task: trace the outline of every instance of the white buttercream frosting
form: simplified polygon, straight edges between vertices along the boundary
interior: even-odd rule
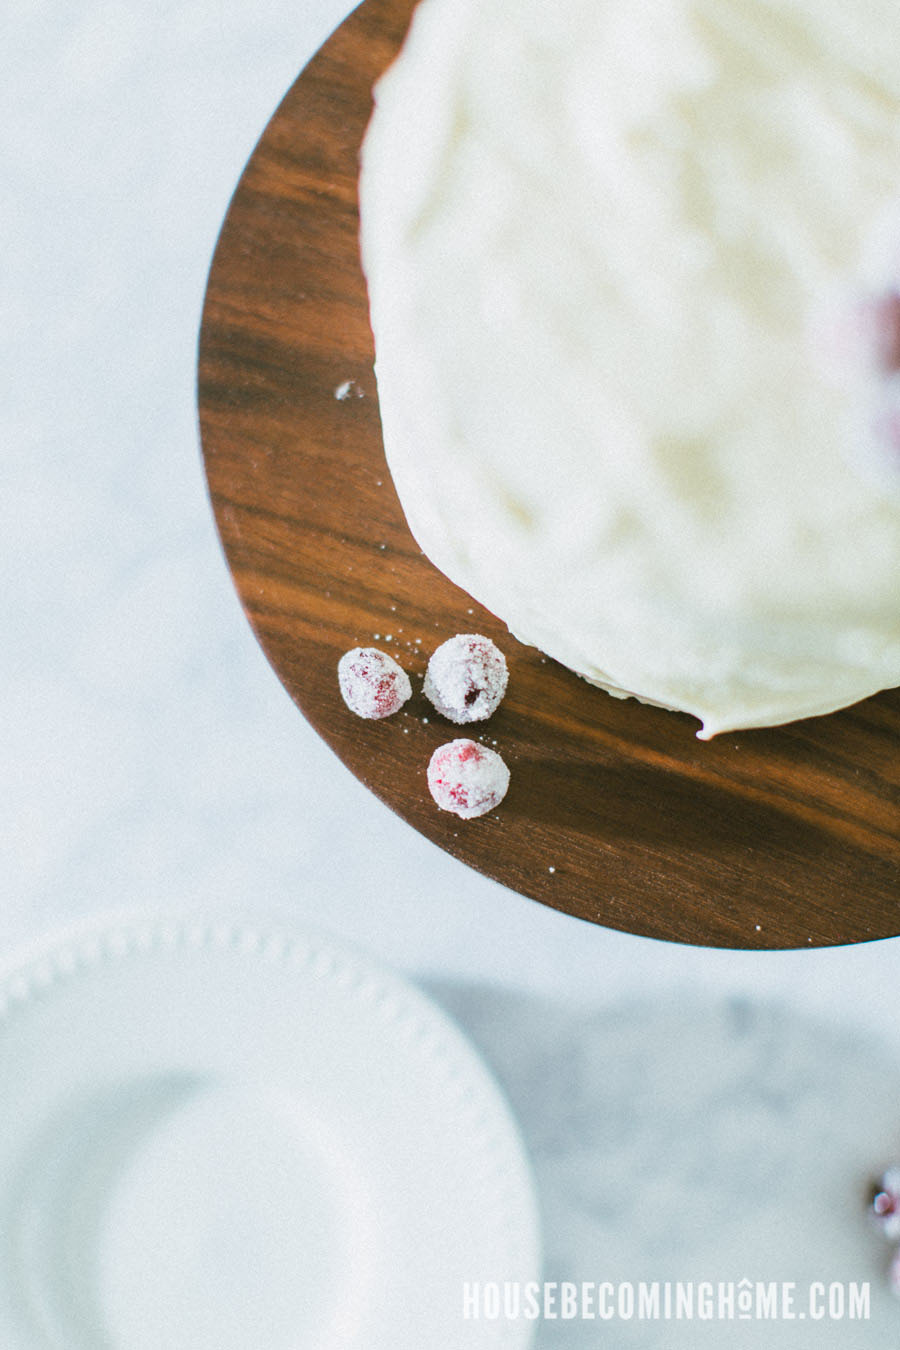
[[[703,735],[827,712],[900,682],[900,474],[871,431],[894,396],[893,383],[848,333],[855,307],[900,285],[900,6],[889,0],[483,0],[422,0],[403,53],[378,86],[375,113],[364,144],[361,181],[362,253],[369,284],[385,451],[411,530],[434,564],[507,623],[515,635],[612,691],[690,712],[703,721]]]

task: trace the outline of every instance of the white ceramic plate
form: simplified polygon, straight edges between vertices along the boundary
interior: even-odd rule
[[[529,1170],[508,1108],[474,1052],[446,1016],[409,985],[320,940],[242,925],[190,924],[156,918],[85,932],[38,956],[0,983],[0,1346],[8,1350],[423,1350],[526,1346],[527,1324],[462,1320],[462,1282],[538,1278],[535,1208]]]

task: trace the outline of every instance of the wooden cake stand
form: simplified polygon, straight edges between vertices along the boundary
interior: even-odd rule
[[[588,921],[655,938],[737,948],[783,948],[858,942],[900,933],[900,692],[885,693],[832,716],[699,742],[694,718],[612,698],[510,637],[504,626],[434,569],[411,538],[383,458],[365,285],[358,262],[357,163],[374,81],[397,51],[408,23],[411,0],[364,0],[304,70],[274,115],[241,178],[223,226],[209,278],[199,349],[199,404],[203,452],[215,516],[240,599],[270,662],[303,713],[356,776],[412,826],[462,862],[528,896]],[[435,746],[467,732],[438,718],[419,692],[427,656],[447,636],[483,631],[505,650],[511,671],[508,696],[492,720],[473,729],[499,748],[513,774],[508,797],[495,813],[467,823],[436,809],[426,788],[425,769]],[[364,722],[347,711],[338,692],[335,665],[346,648],[372,644],[392,652],[411,673],[417,694],[401,713],[382,722]]]

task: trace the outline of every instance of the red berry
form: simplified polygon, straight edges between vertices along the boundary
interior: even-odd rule
[[[871,364],[884,375],[900,371],[900,292],[891,288],[880,295],[871,297],[860,306],[857,317],[860,335]]]
[[[469,739],[458,739],[441,746],[433,753],[427,771],[428,785],[433,798],[440,809],[451,812],[465,819],[481,816],[500,804],[506,793],[510,777],[509,770],[498,753]]]
[[[391,656],[375,648],[355,648],[344,654],[338,664],[338,676],[341,693],[348,708],[358,716],[368,719],[379,719],[392,715],[411,697],[412,689],[408,675]]]
[[[888,1284],[891,1290],[895,1295],[900,1296],[900,1249],[896,1249],[893,1253],[888,1269]]]
[[[873,1218],[886,1237],[892,1240],[900,1239],[900,1167],[895,1166],[887,1169],[873,1186],[870,1197],[870,1211]]]
[[[459,634],[443,643],[433,654],[428,665],[423,691],[439,713],[459,725],[484,720],[494,712],[505,694],[508,678],[507,665],[503,654],[490,639],[478,634]]]

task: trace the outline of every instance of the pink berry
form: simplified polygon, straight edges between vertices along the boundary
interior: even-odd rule
[[[453,722],[461,724],[484,720],[494,712],[504,696],[508,680],[508,671],[504,655],[489,638],[475,634],[459,634],[443,643],[433,654],[429,662],[424,684],[424,693],[438,712]]]
[[[888,287],[881,291],[845,299],[820,315],[813,330],[817,360],[824,363],[832,375],[843,383],[847,378],[872,380],[891,376],[900,370],[900,290]]]
[[[427,771],[428,786],[439,809],[451,812],[464,819],[481,816],[499,805],[507,791],[510,776],[508,768],[498,753],[469,739],[457,739],[439,747],[432,756]]]
[[[870,1211],[874,1220],[886,1237],[893,1241],[900,1239],[900,1167],[894,1166],[887,1169],[872,1188],[870,1202]]]
[[[368,719],[380,719],[396,713],[411,696],[412,688],[408,675],[392,657],[378,649],[358,647],[346,652],[338,662],[338,676],[341,693],[348,708],[360,717]]]
[[[900,1248],[894,1250],[888,1268],[888,1285],[892,1292],[896,1296],[900,1296]]]
[[[861,342],[871,365],[883,374],[890,374],[900,370],[900,292],[890,289],[879,295],[871,297],[862,303],[857,311],[856,319]]]

